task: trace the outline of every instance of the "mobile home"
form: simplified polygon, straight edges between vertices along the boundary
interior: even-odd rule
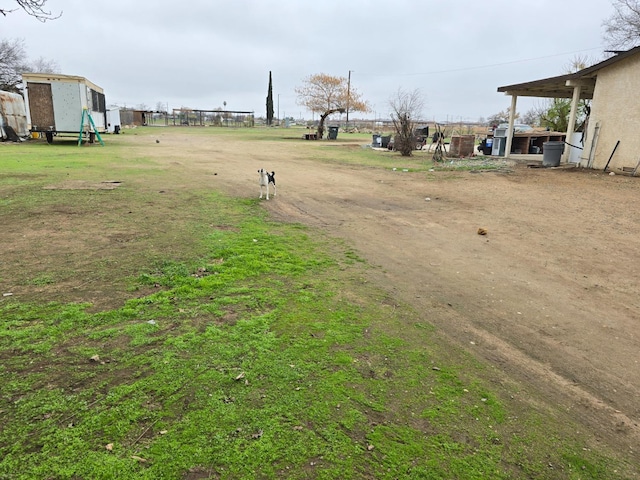
[[[52,143],[54,136],[67,134],[88,136],[92,143],[96,131],[103,134],[107,129],[105,96],[103,89],[83,77],[66,75],[42,73],[22,73],[25,102],[27,106],[27,121],[31,132],[38,132],[45,135],[48,143]]]

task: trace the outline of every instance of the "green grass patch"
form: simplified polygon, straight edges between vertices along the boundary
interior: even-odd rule
[[[66,167],[54,161],[60,146],[30,145],[24,157],[34,166],[12,165],[12,180],[0,178],[0,188],[13,192],[9,209],[39,218],[34,227],[45,220],[37,213],[63,209],[70,222],[60,227],[82,241],[83,218],[100,217],[103,234],[114,236],[117,248],[93,259],[86,277],[103,288],[114,281],[129,296],[97,310],[91,302],[26,300],[8,295],[0,303],[0,478],[14,479],[299,478],[349,479],[624,478],[625,468],[610,453],[588,450],[571,423],[512,400],[493,384],[493,375],[469,356],[443,342],[429,322],[430,312],[416,312],[406,305],[391,304],[385,293],[362,280],[369,267],[356,251],[305,227],[272,222],[254,199],[230,198],[198,186],[170,196],[158,193],[167,174],[141,152],[142,162],[130,165],[122,146],[136,136],[146,141],[158,131],[139,128],[114,147],[115,157],[107,155],[109,148],[90,148],[91,162],[82,159],[84,148],[68,152],[71,177],[100,179],[113,172],[137,188],[125,186],[111,191],[44,190],[40,187],[64,180]],[[220,140],[287,141],[275,130],[185,129],[185,135],[215,134]],[[43,290],[64,284],[67,274],[61,260],[53,270],[24,272],[19,283]],[[361,162],[362,168],[386,168],[360,153],[336,161]],[[324,155],[323,145],[310,145],[304,155]],[[128,214],[154,207],[162,216]]]

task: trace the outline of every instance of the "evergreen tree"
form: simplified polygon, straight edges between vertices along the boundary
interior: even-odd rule
[[[268,93],[266,100],[266,111],[267,125],[272,126],[274,115],[272,80],[272,75],[270,70],[269,74],[269,78]]]

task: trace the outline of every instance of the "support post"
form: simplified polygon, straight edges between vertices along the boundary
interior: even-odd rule
[[[348,130],[349,118],[350,88],[351,74],[351,70],[349,70],[348,75],[347,93],[346,110],[346,123],[345,130],[349,131]]]
[[[574,86],[574,87],[570,113],[568,121],[568,125],[566,135],[566,142],[571,143],[571,138],[573,133],[575,129],[575,125],[577,116],[578,104],[579,104],[582,87],[581,83]],[[565,148],[561,159],[562,163],[567,163],[569,159],[570,153],[572,148],[567,145]]]
[[[511,150],[513,139],[514,127],[516,111],[517,101],[517,95],[513,94],[511,96],[511,104],[509,114],[509,118],[507,136],[506,144],[505,149],[505,158],[509,158]]]
[[[84,127],[84,119],[86,114],[88,113],[86,108],[83,108],[80,125],[78,140],[78,145],[79,147],[82,143],[82,138]]]

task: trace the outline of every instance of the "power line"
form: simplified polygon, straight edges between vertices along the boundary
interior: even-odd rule
[[[363,75],[372,76],[414,76],[431,75],[449,73],[469,71],[515,64],[551,58],[559,57],[567,55],[579,53],[596,50],[599,50],[603,47],[594,47],[592,48],[585,49],[569,52],[559,53],[551,55],[530,58],[491,64],[486,64],[477,66],[457,68],[445,70],[439,70],[427,72],[401,73],[363,73]]]

